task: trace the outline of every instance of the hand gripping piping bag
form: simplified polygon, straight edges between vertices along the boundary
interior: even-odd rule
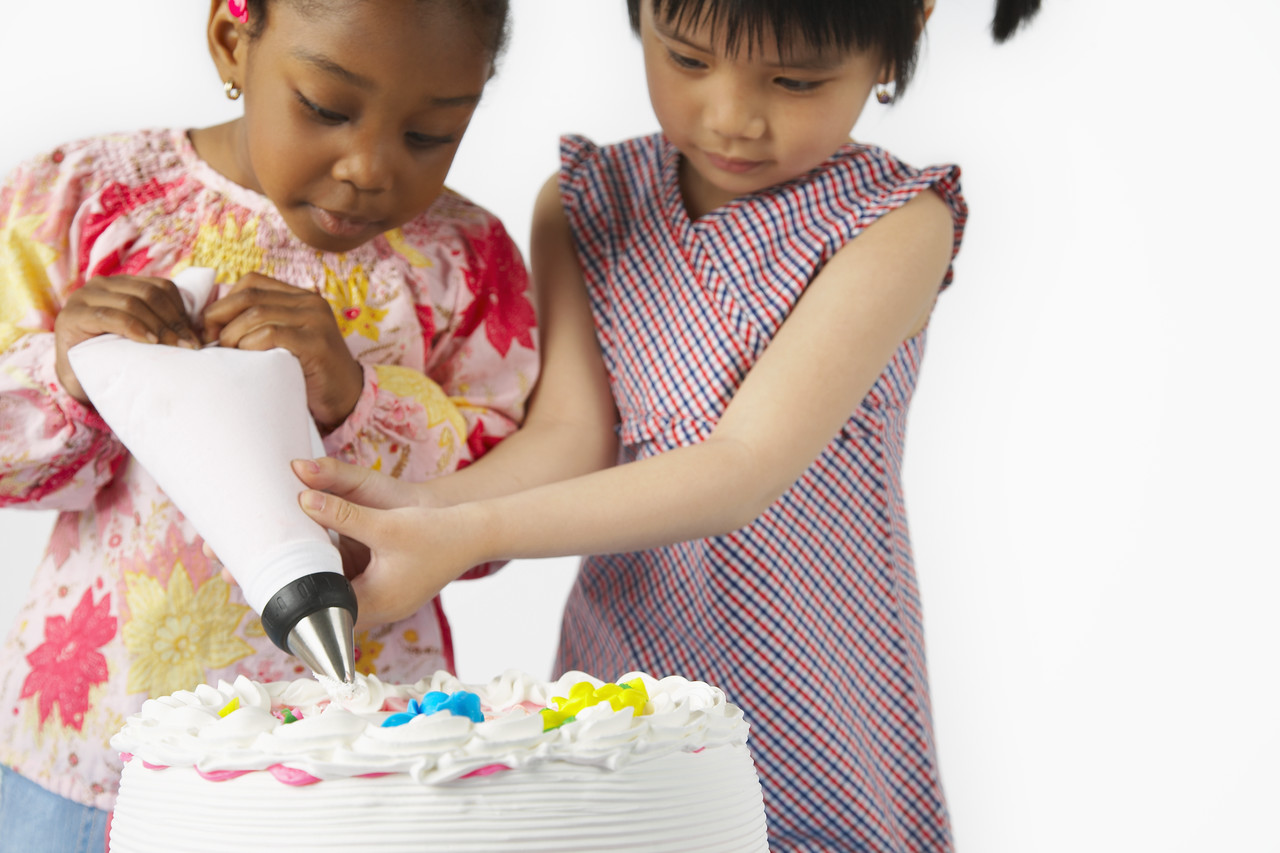
[[[98,414],[208,543],[239,584],[247,602],[261,615],[265,631],[278,647],[299,657],[319,675],[350,685],[354,679],[353,627],[357,605],[332,536],[302,512],[296,499],[303,486],[289,467],[291,459],[325,455],[307,404],[304,378],[299,360],[287,350],[251,351],[208,346],[197,350],[131,341],[116,335],[100,335],[70,348],[67,358]],[[188,312],[197,322],[214,288],[215,272],[191,267],[174,278]]]

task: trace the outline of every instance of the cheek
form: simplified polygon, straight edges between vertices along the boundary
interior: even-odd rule
[[[655,116],[666,135],[674,141],[687,138],[696,121],[698,113],[693,95],[689,90],[682,92],[667,85],[664,89],[651,86],[651,105]]]

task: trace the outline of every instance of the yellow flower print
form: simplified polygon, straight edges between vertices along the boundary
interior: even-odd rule
[[[437,443],[440,452],[437,461],[437,472],[448,471],[468,434],[467,421],[462,415],[455,400],[449,397],[439,385],[415,370],[394,365],[376,365],[375,370],[379,387],[404,399],[417,402],[425,410],[428,428],[433,428],[447,421],[449,428],[441,431]],[[393,476],[400,472],[398,466]]]
[[[339,328],[344,338],[356,333],[376,342],[381,334],[377,324],[387,315],[386,309],[377,309],[367,304],[369,280],[361,265],[356,265],[345,280],[326,265],[324,291],[333,310]]]
[[[126,573],[126,599],[132,616],[122,629],[122,639],[132,659],[127,689],[129,693],[142,692],[155,696],[193,687],[205,681],[205,670],[222,668],[252,654],[254,649],[234,634],[248,606],[229,602],[229,585],[219,577],[210,578],[196,591],[184,566],[179,562],[174,566],[166,589],[154,578],[141,573]]]
[[[0,350],[5,349],[25,333],[20,326],[25,322],[35,327],[40,314],[51,318],[56,310],[48,291],[49,284],[47,270],[57,257],[56,250],[35,239],[33,234],[46,217],[39,213],[13,219],[0,232],[0,282],[6,283],[0,289]]]
[[[458,404],[435,382],[416,370],[395,365],[376,365],[375,370],[379,387],[400,397],[414,400],[423,407],[427,415],[428,427],[433,428],[446,420],[457,434],[464,437],[468,434],[467,422],[459,410]]]
[[[368,631],[358,633],[356,640],[356,644],[358,651],[358,656],[356,662],[356,670],[365,676],[377,674],[377,660],[384,648],[384,644],[371,638]]]
[[[250,218],[240,225],[232,214],[227,214],[220,229],[216,224],[205,224],[200,227],[196,237],[189,266],[208,267],[217,270],[217,283],[234,283],[249,272],[271,273],[264,266],[264,251],[258,244],[259,217]],[[181,270],[181,266],[174,270],[175,274]]]
[[[413,267],[418,268],[424,268],[434,266],[432,260],[413,248],[406,239],[401,229],[397,228],[384,233],[385,238],[393,249]]]

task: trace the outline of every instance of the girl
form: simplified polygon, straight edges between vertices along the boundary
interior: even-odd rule
[[[0,193],[0,505],[62,510],[24,609],[4,648],[0,725],[0,850],[102,850],[104,819],[114,800],[121,763],[107,740],[147,697],[243,674],[265,680],[294,677],[302,665],[274,648],[241,598],[206,557],[194,530],[96,417],[66,360],[66,351],[83,339],[110,332],[163,345],[290,349],[304,366],[309,405],[333,456],[395,476],[422,480],[465,466],[515,429],[538,369],[526,272],[513,243],[494,216],[443,188],[444,180],[505,38],[506,0],[363,1],[212,3],[207,42],[229,98],[244,98],[243,118],[195,131],[148,131],[71,143],[16,169]],[[403,681],[451,664],[448,629],[436,605],[358,635],[359,668]],[[170,277],[191,265],[216,268],[225,287],[197,330],[189,325]]]
[[[932,0],[800,4],[782,0],[628,0],[662,134],[601,148],[574,136],[562,142],[562,168],[537,203],[532,245],[534,277],[543,321],[544,371],[525,427],[479,464],[458,475],[416,488],[330,461],[295,466],[311,487],[301,501],[315,519],[372,546],[372,560],[357,584],[362,620],[399,619],[472,564],[495,558],[588,554],[567,605],[557,666],[615,675],[633,668],[698,677],[723,687],[753,723],[751,745],[764,786],[772,850],[942,851],[953,849],[932,734],[921,618],[900,480],[906,416],[936,296],[949,284],[966,214],[954,165],[919,170],[848,136],[871,92],[886,102],[906,89]],[[1035,4],[1000,4],[995,34],[1008,36]],[[616,434],[625,464],[613,467]]]

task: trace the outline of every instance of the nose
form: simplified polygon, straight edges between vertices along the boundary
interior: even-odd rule
[[[764,134],[767,122],[763,109],[754,96],[748,83],[730,71],[721,76],[709,89],[705,106],[705,120],[708,128],[719,136],[727,138],[756,139]]]
[[[376,127],[366,127],[353,130],[346,140],[344,148],[334,163],[332,171],[334,179],[350,184],[360,191],[377,192],[389,189],[392,183],[393,168],[390,146]]]

